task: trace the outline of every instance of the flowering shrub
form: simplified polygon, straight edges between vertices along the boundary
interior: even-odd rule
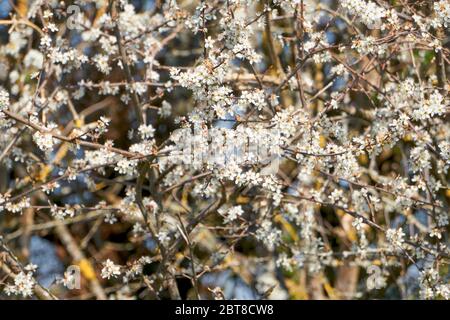
[[[0,169],[0,252],[1,296],[25,298],[206,299],[237,298],[232,282],[237,280],[255,299],[346,299],[363,298],[408,299],[450,299],[449,275],[448,220],[450,200],[449,42],[450,1],[312,0],[249,0],[69,1],[35,0],[28,5],[28,1],[2,1],[0,28]],[[33,264],[35,252],[29,246],[30,239],[40,238],[51,244],[63,269],[52,274],[59,279],[43,284],[44,263]],[[79,289],[68,286],[76,276],[64,269],[77,265],[81,279]]]

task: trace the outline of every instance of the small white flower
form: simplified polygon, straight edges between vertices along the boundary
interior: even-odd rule
[[[153,138],[154,136],[155,130],[152,125],[146,125],[142,124],[144,125],[140,125],[138,129],[140,135],[142,140]]]
[[[45,10],[43,14],[43,18],[46,19],[51,19],[49,18],[53,17],[53,13],[49,10]]]
[[[31,272],[26,273],[22,272],[21,272],[15,276],[13,285],[7,285],[5,288],[5,293],[8,295],[23,295],[21,296],[25,298],[33,295],[33,290],[36,283],[33,277],[33,273]]]
[[[396,248],[394,249],[399,249],[400,246],[401,248],[405,240],[404,239],[405,235],[402,229],[398,228],[400,229],[388,229],[386,233],[386,237],[389,243],[393,245]]]
[[[157,235],[159,242],[163,243],[161,244],[166,244],[170,241],[170,237],[168,232],[166,231],[160,231]]]
[[[119,265],[115,265],[110,259],[107,259],[103,264],[103,269],[101,270],[101,274],[102,278],[108,278],[106,279],[115,278],[121,275],[121,268]]]
[[[430,234],[430,237],[435,237],[439,239],[443,238],[442,237],[442,235],[439,229],[435,228],[430,232],[429,236]]]
[[[163,118],[166,118],[170,116],[172,112],[172,107],[170,103],[164,100],[161,105],[161,108],[158,109],[158,115]]]
[[[67,205],[63,208],[59,208],[59,207],[55,205],[54,204],[50,210],[53,216],[58,219],[60,220],[64,220],[67,217],[73,217],[75,214],[75,210],[68,205]]]
[[[239,217],[244,213],[241,206],[235,206],[233,207],[232,207],[227,210],[222,210],[224,209],[219,210],[219,212],[224,218],[224,222],[227,223],[231,222],[235,220]]]
[[[136,169],[138,162],[138,160],[129,160],[124,158],[119,161],[114,169],[114,170],[120,172],[118,173],[130,176],[136,174]]]
[[[215,40],[212,39],[211,36],[207,36],[209,37],[205,40],[205,48],[209,48],[209,49],[214,47]]]
[[[52,41],[50,37],[51,36],[45,35],[41,38],[40,43],[40,45],[45,48],[46,47],[50,47],[52,43]]]
[[[55,26],[57,25],[53,23],[49,23],[47,26],[48,29],[52,32],[57,32],[59,30],[57,26]]]
[[[1,111],[9,108],[9,94],[5,89],[1,88],[0,89],[0,117],[1,115]]]
[[[37,270],[38,266],[32,263],[29,264],[24,267],[25,270],[33,273]]]
[[[42,151],[47,152],[52,151],[53,147],[56,143],[57,142],[56,140],[51,133],[46,132],[42,132],[36,131],[33,135],[34,140],[38,146]]]
[[[360,217],[359,217],[355,219],[354,220],[352,223],[353,227],[358,231],[360,231],[362,229],[363,225],[363,219]]]
[[[113,224],[117,222],[118,220],[116,216],[113,212],[109,212],[107,213],[106,214],[104,220],[106,223]]]
[[[103,73],[107,75],[109,74],[112,69],[112,68],[109,63],[109,57],[106,55],[100,54],[98,54],[93,57],[93,61],[94,61],[96,65],[98,70]]]

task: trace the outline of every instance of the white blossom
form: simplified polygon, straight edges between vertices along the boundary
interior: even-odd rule
[[[101,274],[102,278],[110,279],[112,278],[116,278],[121,275],[121,267],[117,265],[113,264],[115,263],[109,259],[108,259],[104,262],[103,263],[103,269],[101,270]]]

